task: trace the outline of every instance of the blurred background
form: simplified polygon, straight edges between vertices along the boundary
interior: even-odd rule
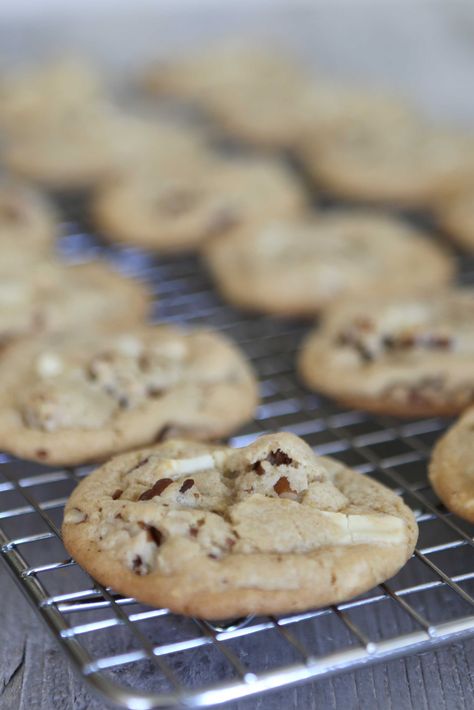
[[[132,71],[150,59],[179,53],[186,48],[198,47],[210,40],[230,35],[274,40],[320,69],[343,78],[361,78],[376,86],[387,85],[408,95],[437,117],[448,117],[467,124],[474,119],[474,3],[470,0],[333,0],[325,2],[318,0],[229,0],[225,2],[198,0],[137,0],[132,3],[121,0],[92,0],[76,3],[59,0],[16,0],[0,3],[0,62],[3,66],[27,62],[32,58],[57,56],[66,51],[82,54],[125,72]]]

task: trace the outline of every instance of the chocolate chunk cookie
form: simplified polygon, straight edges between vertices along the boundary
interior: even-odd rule
[[[401,293],[439,287],[451,280],[454,270],[453,262],[442,250],[428,240],[422,232],[393,217],[384,216],[375,212],[343,211],[336,210],[309,216],[293,216],[267,222],[252,228],[244,228],[204,246],[205,258],[221,292],[231,302],[249,309],[284,315],[311,315],[323,309],[337,299],[366,292]]]
[[[299,356],[299,370],[303,379],[311,388],[336,399],[349,406],[392,415],[409,417],[456,414],[474,402],[474,289],[453,289],[418,297],[383,298],[382,294],[362,301],[342,304],[327,313],[321,327],[309,335]]]
[[[100,262],[71,266],[65,266],[53,260],[41,260],[26,268],[24,259],[19,258],[24,267],[21,271],[18,264],[0,262],[0,344],[4,345],[19,337],[67,329],[107,330],[114,327],[142,321],[148,312],[149,296],[145,286],[137,281],[125,277]]]
[[[171,327],[138,326],[112,333],[71,331],[19,343],[9,348],[0,362],[0,448],[21,457],[53,464],[68,465],[103,459],[115,453],[154,442],[177,431],[196,439],[211,439],[230,434],[253,415],[257,402],[257,386],[254,376],[242,354],[227,340],[216,333],[197,330],[182,331]]]
[[[364,592],[395,574],[411,556],[418,535],[413,514],[395,493],[329,458],[317,457],[299,437],[283,433],[262,437],[244,449],[233,449],[173,440],[156,447],[116,457],[84,479],[70,497],[65,510],[62,532],[67,551],[98,581],[143,602],[168,608],[175,612],[214,619],[253,614],[285,613],[338,602]]]

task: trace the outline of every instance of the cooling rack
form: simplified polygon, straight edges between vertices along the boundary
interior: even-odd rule
[[[59,531],[64,503],[77,482],[88,472],[88,468],[60,469],[20,461],[4,455],[0,456],[0,552],[14,579],[58,641],[65,654],[90,687],[112,704],[137,709],[181,706],[204,707],[355,668],[474,635],[474,578],[473,527],[442,508],[427,483],[426,466],[430,449],[448,422],[435,418],[407,422],[346,409],[305,390],[296,379],[294,369],[295,354],[308,323],[247,316],[224,304],[213,290],[208,277],[197,258],[185,257],[154,260],[136,250],[107,248],[72,220],[60,248],[67,259],[106,256],[125,272],[145,278],[160,295],[154,314],[156,319],[209,325],[227,332],[246,352],[260,376],[262,402],[255,420],[230,441],[242,446],[264,432],[287,429],[301,436],[321,454],[330,454],[398,491],[416,512],[421,534],[417,550],[404,569],[390,581],[349,602],[322,609],[280,617],[254,617],[217,624],[180,617],[166,610],[147,607],[97,584],[70,559],[62,545]],[[463,261],[465,281],[474,282],[474,264]]]

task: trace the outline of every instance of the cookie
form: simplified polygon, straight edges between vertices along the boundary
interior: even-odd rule
[[[270,147],[292,145],[298,135],[299,129],[309,121],[307,107],[311,94],[311,81],[302,68],[277,51],[231,41],[222,46],[215,46],[195,55],[175,61],[158,63],[148,70],[145,83],[149,89],[158,94],[173,94],[196,103],[208,114],[214,118],[228,131],[249,141]]]
[[[68,552],[99,582],[149,605],[166,607],[173,612],[211,619],[292,612],[339,602],[359,594],[393,576],[411,556],[417,539],[417,527],[413,514],[394,492],[329,458],[317,457],[301,439],[289,433],[263,436],[246,448],[232,449],[173,440],[159,446],[116,457],[84,479],[73,492],[65,508],[62,536]]]
[[[18,72],[3,75],[0,87],[0,124],[8,136],[21,135],[32,130],[48,116],[59,113],[66,114],[83,107],[87,104],[103,100],[104,96],[100,78],[88,64],[76,58],[66,57],[60,60],[34,67],[27,67]]]
[[[323,309],[337,299],[363,292],[390,292],[401,293],[439,287],[451,280],[454,270],[453,261],[420,231],[395,218],[367,211],[334,210],[313,215],[288,217],[240,230],[204,246],[204,256],[222,294],[232,303],[250,309],[281,315],[311,315]]]
[[[23,270],[29,261],[33,262],[38,258],[52,250],[58,231],[58,216],[52,204],[41,193],[26,185],[8,180],[0,181],[0,238],[1,260],[0,271]]]
[[[197,330],[181,331],[172,327],[135,326],[112,333],[89,332],[83,335],[84,328],[39,339],[20,342],[7,350],[0,363],[0,448],[21,457],[56,465],[70,465],[105,459],[115,453],[151,443],[176,431],[197,439],[211,439],[230,434],[253,415],[257,402],[257,385],[253,374],[244,357],[234,345],[216,333]]]
[[[360,301],[342,303],[328,312],[321,326],[307,337],[299,357],[299,373],[308,386],[349,406],[389,415],[415,417],[457,414],[474,402],[474,289],[453,289],[443,291],[429,291],[425,296],[386,298],[381,291]]]
[[[144,285],[131,279],[126,278],[105,265],[98,262],[72,266],[66,266],[52,260],[35,261],[34,268],[15,269],[9,264],[0,263],[0,344],[4,345],[20,337],[67,329],[105,329],[142,322],[149,310],[149,295]]]
[[[437,443],[433,451],[429,469],[429,479],[437,495],[449,510],[470,522],[474,522],[474,408],[470,408],[462,416]]]
[[[16,175],[42,185],[49,189],[61,191],[88,189],[103,180],[108,179],[116,175],[124,160],[123,145],[127,140],[127,136],[124,132],[121,118],[114,110],[92,104],[84,107],[72,107],[70,111],[54,113],[43,118],[32,130],[10,139],[5,148],[4,160],[8,168]]]
[[[254,158],[202,163],[194,163],[194,170],[187,162],[187,169],[163,168],[153,173],[134,174],[104,186],[96,195],[92,205],[93,218],[100,232],[110,240],[141,246],[152,250],[174,252],[192,249],[209,237],[215,237],[241,226],[253,226],[271,216],[280,216],[300,210],[306,202],[303,189],[285,166],[275,160]]]
[[[315,140],[307,142],[300,151],[300,156],[317,185],[342,197],[370,202],[387,202],[409,207],[429,205],[452,190],[472,167],[473,138],[433,128],[417,118],[402,114],[385,115],[383,121],[377,112],[360,114],[350,121],[337,123],[332,132],[326,132],[321,141],[317,135]]]
[[[474,252],[474,178],[471,178],[457,188],[453,193],[438,201],[434,206],[438,221],[441,227],[450,238],[462,248],[470,252]]]

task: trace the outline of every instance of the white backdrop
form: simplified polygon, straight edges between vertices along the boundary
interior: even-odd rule
[[[25,62],[66,52],[81,53],[124,71],[131,71],[147,60],[230,35],[239,35],[277,41],[320,68],[340,76],[366,80],[376,86],[387,85],[403,92],[423,105],[435,116],[453,118],[465,124],[474,124],[474,0],[305,0],[206,0],[20,0],[0,0],[0,65]]]

